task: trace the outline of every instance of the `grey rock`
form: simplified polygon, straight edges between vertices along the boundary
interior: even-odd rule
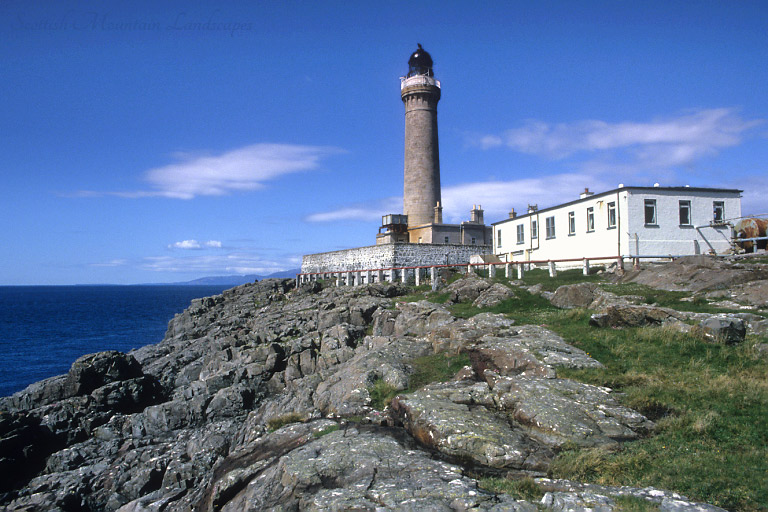
[[[480,308],[488,308],[497,305],[503,301],[514,297],[513,291],[508,287],[499,283],[495,283],[487,289],[483,290],[473,302],[473,306]]]
[[[492,285],[488,280],[482,279],[473,272],[472,272],[459,279],[444,288],[443,293],[450,293],[448,302],[453,303],[469,302],[474,301],[479,297],[481,293],[489,289]]]
[[[439,327],[453,322],[455,319],[444,307],[427,301],[421,301],[413,303],[401,303],[396,305],[400,313],[395,319],[394,332],[395,336],[422,336]]]
[[[590,319],[590,325],[598,327],[612,327],[616,328],[661,325],[667,322],[672,322],[681,320],[685,316],[674,310],[667,308],[663,308],[652,306],[628,305],[617,305],[606,308],[603,312],[593,314]]]
[[[581,383],[565,379],[553,379],[518,376],[505,378],[486,370],[485,374],[498,409],[506,411],[515,421],[531,429],[531,433],[551,446],[559,446],[568,441],[583,446],[609,446],[638,438],[652,429],[654,424],[642,415],[622,405],[612,397],[610,389]]]
[[[703,320],[697,327],[697,331],[700,332],[709,339],[717,343],[734,344],[740,343],[744,341],[746,334],[746,328],[744,320],[735,317],[721,316],[716,316]]]

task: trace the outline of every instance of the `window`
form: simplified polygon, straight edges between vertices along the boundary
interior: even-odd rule
[[[519,224],[516,228],[517,240],[517,244],[523,244],[524,242],[524,226],[523,224]]]
[[[572,211],[568,213],[568,227],[569,225],[568,232],[569,236],[574,235],[576,230],[575,225],[575,212]]]
[[[418,243],[421,244],[422,242],[422,237],[418,237]]]
[[[449,244],[449,238],[447,235],[444,239],[444,243],[447,244]]]
[[[500,230],[501,229],[497,230],[497,247],[501,247],[502,245],[502,234]]]
[[[656,199],[644,199],[645,225],[657,225],[656,206]]]
[[[588,207],[587,210],[587,232],[591,232],[594,231],[595,227],[594,220],[594,207]]]
[[[537,239],[538,237],[538,231],[537,220],[532,220],[531,223],[531,239]]]
[[[555,238],[555,220],[554,216],[552,216],[545,219],[546,238],[549,239]]]
[[[616,213],[616,202],[611,202],[607,204],[608,222],[608,229],[615,228],[617,224]]]
[[[477,238],[473,237],[471,239],[471,245],[476,245],[476,239]]]
[[[716,223],[723,223],[725,219],[724,206],[724,201],[713,201],[713,221]]]
[[[691,200],[679,200],[679,222],[681,226],[687,226],[691,225]]]

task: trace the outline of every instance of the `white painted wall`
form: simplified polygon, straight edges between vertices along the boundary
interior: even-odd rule
[[[730,249],[730,228],[726,226],[708,226],[713,219],[713,201],[723,201],[725,205],[725,219],[732,219],[741,216],[740,195],[737,191],[667,189],[659,188],[625,188],[584,198],[567,204],[496,223],[493,227],[494,252],[504,261],[610,257],[679,255],[714,252],[723,253]],[[657,221],[655,226],[645,226],[644,199],[656,199]],[[679,226],[679,200],[691,200],[691,226]],[[609,203],[616,204],[616,226],[608,227]],[[548,217],[554,217],[555,238],[547,238],[546,227]],[[594,208],[594,230],[587,230],[587,208]],[[535,219],[538,224],[538,239],[531,238],[531,222]],[[517,225],[523,225],[524,235],[523,244],[517,242]],[[574,213],[575,230],[569,234],[569,211]],[[577,261],[573,266],[581,265]]]
[[[629,201],[628,230],[632,255],[667,255],[708,254],[713,251],[718,254],[726,253],[731,247],[730,243],[731,231],[730,226],[713,224],[713,201],[724,201],[724,215],[726,220],[741,217],[741,202],[739,197],[729,196],[722,193],[699,191],[683,194],[673,191],[651,190],[630,194]],[[646,226],[644,211],[645,199],[656,199],[657,211],[657,226]],[[681,226],[679,220],[680,200],[691,200],[691,226]]]

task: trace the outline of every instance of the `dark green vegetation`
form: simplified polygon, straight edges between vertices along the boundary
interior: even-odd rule
[[[712,344],[696,336],[661,327],[602,329],[589,326],[590,310],[558,310],[545,299],[514,287],[515,297],[489,309],[479,309],[465,303],[448,307],[455,316],[466,318],[487,311],[506,314],[520,324],[528,323],[545,325],[604,364],[601,370],[558,370],[559,376],[608,387],[620,392],[623,402],[656,422],[657,428],[651,436],[613,451],[565,447],[553,464],[550,476],[609,485],[652,486],[676,491],[698,501],[708,502],[733,511],[768,511],[768,365],[758,357],[753,347],[760,340],[750,335],[742,345],[732,346]],[[636,285],[603,285],[616,294],[643,296],[645,301],[680,310],[711,312],[728,311],[713,307],[705,300],[681,300],[691,296],[684,292],[667,292]],[[578,271],[561,272],[553,280],[543,271],[527,272],[524,282],[529,285],[541,282],[546,289],[555,290],[559,285],[598,280],[599,276],[584,276]],[[523,481],[507,482],[502,479],[483,479],[483,486],[519,495]],[[620,510],[655,510],[647,505],[628,498]],[[440,293],[427,295],[430,300],[445,302]]]
[[[410,377],[408,390],[399,390],[380,378],[374,381],[368,389],[372,401],[371,406],[375,409],[380,410],[387,406],[396,395],[415,391],[432,382],[444,382],[450,380],[462,368],[470,364],[469,358],[466,354],[452,355],[441,353],[420,357],[411,362],[414,370]]]
[[[495,477],[480,478],[480,485],[482,488],[495,493],[504,493],[509,494],[516,499],[534,502],[540,501],[545,492],[530,478],[525,478],[517,480]]]

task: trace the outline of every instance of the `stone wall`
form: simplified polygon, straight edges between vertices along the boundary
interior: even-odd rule
[[[492,252],[491,246],[447,244],[412,244],[398,243],[396,244],[376,245],[337,251],[307,255],[303,256],[301,271],[305,273],[353,271],[451,264],[468,263],[471,256],[477,254],[487,254]]]

